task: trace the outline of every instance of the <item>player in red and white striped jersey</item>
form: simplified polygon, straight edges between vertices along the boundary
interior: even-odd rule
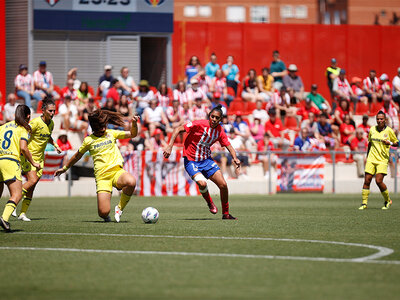
[[[182,132],[186,132],[187,136],[184,145],[184,162],[186,171],[197,184],[202,195],[206,201],[211,213],[216,214],[217,209],[212,200],[208,191],[207,184],[207,179],[211,180],[219,187],[222,207],[222,219],[237,219],[229,214],[228,189],[227,184],[218,166],[211,158],[211,152],[210,147],[217,141],[230,152],[234,162],[237,166],[236,171],[240,172],[240,161],[237,157],[235,149],[230,144],[223,128],[220,124],[223,116],[221,106],[217,106],[209,113],[209,120],[199,120],[190,122],[175,129],[173,133],[169,144],[164,151],[164,157],[169,158],[176,138]]]

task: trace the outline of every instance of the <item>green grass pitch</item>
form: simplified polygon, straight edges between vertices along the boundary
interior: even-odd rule
[[[95,197],[79,198],[38,198],[33,200],[28,215],[33,222],[11,221],[13,233],[0,232],[0,299],[236,299],[400,299],[400,202],[393,194],[394,204],[389,211],[381,211],[383,200],[379,194],[371,195],[368,211],[358,211],[360,195],[293,194],[289,195],[254,195],[230,196],[231,213],[239,219],[222,221],[220,215],[211,215],[201,197],[132,198],[122,217],[121,223],[102,223],[98,217]],[[378,253],[377,249],[347,245],[347,243],[367,244],[392,249],[393,253],[375,260],[389,263],[357,262],[353,260]],[[144,224],[141,219],[141,210],[148,206],[156,207],[161,214],[158,224]],[[346,244],[333,244],[293,241],[298,239],[342,242]],[[88,235],[54,235],[37,233],[84,233]],[[230,237],[235,239],[201,238],[194,237]],[[220,209],[219,199],[215,195],[214,200]],[[112,208],[119,199],[112,198]],[[84,248],[98,251],[81,252]],[[271,239],[240,239],[247,237]],[[0,203],[3,210],[5,198]]]

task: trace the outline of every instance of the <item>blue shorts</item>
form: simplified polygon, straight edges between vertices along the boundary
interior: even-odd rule
[[[189,161],[185,156],[184,159],[184,163],[185,169],[190,176],[192,177],[196,174],[200,172],[208,179],[210,177],[220,169],[215,161],[214,161],[210,158],[208,158],[202,161]]]

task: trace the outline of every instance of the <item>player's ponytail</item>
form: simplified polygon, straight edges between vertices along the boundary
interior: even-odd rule
[[[219,104],[216,106],[210,111],[209,116],[210,117],[213,112],[216,111],[220,113],[221,119],[223,116],[222,106],[223,105]]]
[[[47,96],[42,100],[42,104],[41,108],[43,112],[49,105],[56,105],[56,104],[53,98],[48,96]]]
[[[107,124],[111,124],[119,126],[124,127],[125,123],[124,120],[123,115],[117,112],[115,112],[104,110],[95,110],[94,112],[90,113],[88,117],[90,125],[94,132],[98,131],[107,126]]]
[[[30,134],[31,132],[31,128],[28,122],[29,122],[31,111],[29,107],[25,105],[18,105],[15,112],[15,123],[20,126],[24,127]],[[29,119],[28,117],[29,115]]]

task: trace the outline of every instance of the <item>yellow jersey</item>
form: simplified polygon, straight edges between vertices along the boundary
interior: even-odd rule
[[[20,140],[26,140],[28,143],[29,137],[28,131],[23,127],[15,123],[15,121],[12,121],[5,124],[0,127],[0,158],[6,158],[14,160],[20,163],[20,151],[21,153],[20,144]]]
[[[269,74],[267,78],[267,80],[266,81],[262,75],[259,75],[257,78],[257,79],[262,82],[264,90],[268,91],[272,91],[273,77],[273,76]]]
[[[368,142],[369,140],[370,147],[368,155],[367,160],[374,163],[382,163],[387,164],[389,160],[389,155],[390,145],[386,145],[381,141],[385,140],[389,140],[393,143],[399,142],[394,132],[391,128],[387,126],[380,132],[377,130],[377,126],[373,126],[370,130],[368,137]]]
[[[83,154],[88,150],[93,159],[94,165],[94,171],[96,179],[107,176],[107,171],[117,166],[123,167],[124,162],[121,154],[116,144],[116,139],[120,139],[125,138],[125,132],[123,131],[113,130],[107,129],[104,135],[100,137],[98,137],[93,134],[85,138],[79,150],[80,153]]]
[[[28,148],[32,154],[32,156],[36,162],[44,160],[44,154],[46,146],[51,136],[54,126],[53,120],[47,125],[41,117],[33,118],[29,123],[32,129],[32,132],[29,141]]]

